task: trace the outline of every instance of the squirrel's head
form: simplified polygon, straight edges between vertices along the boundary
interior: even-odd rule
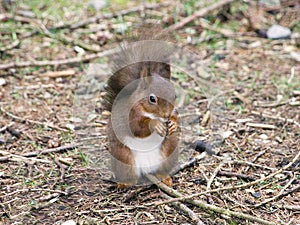
[[[143,66],[141,73],[140,80],[137,88],[135,94],[136,104],[140,107],[144,114],[151,118],[157,118],[168,119],[173,111],[176,97],[175,90],[172,84],[169,79],[170,77],[170,65],[163,63],[149,62],[147,66]]]

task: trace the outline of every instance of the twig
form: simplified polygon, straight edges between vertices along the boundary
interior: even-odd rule
[[[82,42],[78,40],[73,40],[73,39],[62,34],[54,34],[49,31],[45,26],[44,24],[40,23],[39,24],[39,25],[41,29],[41,33],[46,36],[47,36],[50,38],[58,40],[65,44],[74,46],[78,46],[82,48],[83,49],[93,52],[98,52],[100,51],[100,47],[98,45],[96,46],[91,46]]]
[[[23,157],[31,157],[39,155],[51,153],[64,151],[66,150],[73,149],[81,145],[78,143],[74,143],[76,144],[71,144],[63,146],[62,146],[55,148],[51,148],[39,151],[30,152],[22,154]]]
[[[241,164],[250,166],[255,167],[266,169],[273,171],[276,169],[274,168],[258,164],[251,162],[239,160],[230,160],[229,162],[235,163],[237,164]],[[214,157],[216,157],[215,155]]]
[[[51,161],[47,160],[40,159],[34,158],[26,158],[25,156],[15,155],[17,154],[12,154],[8,152],[0,150],[0,154],[4,156],[0,157],[0,162],[12,161],[21,162],[19,161],[23,162],[27,162],[30,161],[46,163],[52,163]]]
[[[1,198],[13,195],[18,193],[25,192],[43,192],[41,191],[46,192],[57,193],[65,195],[68,195],[68,193],[64,191],[59,190],[47,189],[35,188],[29,189],[31,188],[24,188],[26,189],[22,189],[11,192],[6,194],[2,196],[0,196],[0,198]]]
[[[198,215],[185,205],[181,203],[177,202],[172,202],[171,204],[173,205],[183,212],[187,215],[188,215],[191,220],[192,220],[194,224],[200,225],[204,225],[204,223],[200,220]],[[163,194],[162,192],[162,196],[167,199],[172,199],[172,197],[171,197],[166,194]]]
[[[283,205],[275,205],[276,207],[282,209],[286,209],[296,211],[300,211],[300,205],[285,205],[281,204]]]
[[[166,28],[166,31],[173,31],[183,27],[188,23],[189,23],[200,17],[202,17],[206,15],[212,11],[222,7],[234,1],[235,0],[222,0],[220,1],[198,11],[197,11],[190,16],[185,18],[179,22],[173,25]]]
[[[290,123],[297,125],[300,129],[300,123],[299,123],[296,121],[291,119],[285,118],[279,116],[275,116],[269,115],[268,114],[255,111],[251,111],[251,114],[256,115],[267,118],[272,119],[279,120]]]
[[[71,30],[76,29],[81,27],[86,26],[92,23],[99,23],[100,20],[104,19],[108,19],[120,16],[123,16],[130,13],[138,12],[142,11],[146,9],[156,9],[162,7],[164,7],[170,5],[170,3],[166,2],[161,2],[163,3],[153,4],[146,4],[141,6],[133,7],[129,9],[122,10],[118,12],[114,13],[110,13],[99,15],[98,16],[89,18],[80,22],[76,24],[67,24],[55,27],[52,29],[70,28]]]
[[[204,153],[202,153],[194,157],[190,160],[184,163],[177,166],[176,169],[174,169],[175,172],[173,173],[176,173],[180,171],[185,169],[194,165],[199,161],[205,158],[206,156],[206,154]]]
[[[67,131],[69,130],[65,129],[43,122],[36,121],[32,120],[19,117],[11,113],[6,111],[6,110],[3,109],[5,108],[0,107],[0,111],[7,115],[8,116],[14,119],[15,120],[22,122],[26,122],[32,124],[40,125],[42,126],[51,128],[57,130],[66,132]]]
[[[253,105],[257,107],[268,108],[273,108],[288,104],[290,102],[289,100],[287,101],[278,102],[266,103],[257,103],[257,102]]]
[[[255,156],[252,160],[252,164],[253,163],[260,157],[266,153],[266,150],[263,150],[261,151],[257,154]],[[247,166],[244,171],[247,172],[250,168],[250,166]]]
[[[4,52],[12,49],[16,47],[20,44],[20,42],[18,39],[9,44],[4,47],[2,47],[0,48],[0,52]]]
[[[270,202],[278,199],[286,195],[298,190],[299,188],[300,190],[300,185],[299,185],[292,189],[292,192],[291,190],[285,193],[285,191],[292,183],[295,179],[295,175],[293,178],[293,179],[290,180],[282,189],[278,194],[270,198],[269,198],[262,202],[254,205],[255,208],[259,207],[266,204]]]
[[[259,179],[252,182],[247,183],[239,185],[234,186],[220,187],[222,188],[213,189],[206,191],[198,193],[180,197],[169,200],[158,202],[153,203],[151,204],[159,205],[169,203],[175,201],[180,201],[193,198],[196,197],[210,193],[214,193],[222,191],[235,190],[235,189],[244,188],[255,185],[261,182],[269,179],[286,170],[290,167],[297,161],[300,156],[300,150],[296,156],[295,156],[291,162],[282,168],[267,176]]]
[[[81,57],[77,57],[59,60],[47,61],[49,60],[42,61],[32,60],[34,61],[29,61],[13,62],[5,64],[0,64],[0,70],[3,70],[13,68],[17,68],[28,67],[37,66],[41,67],[46,66],[57,66],[61,65],[78,63],[83,62],[87,62],[92,60],[110,55],[116,52],[117,50],[112,48],[108,48],[110,49],[101,52],[87,55]]]
[[[222,171],[218,171],[218,175],[227,176],[232,176],[243,179],[243,180],[254,181],[255,179],[251,176],[245,174],[241,174],[232,172]]]
[[[75,74],[75,71],[71,69],[67,70],[59,71],[52,71],[41,74],[39,75],[42,77],[48,77],[53,78],[62,77],[71,76]]]
[[[207,184],[207,189],[205,190],[209,190],[212,188],[210,188],[213,181],[216,176],[224,164],[222,161],[214,171],[212,175],[208,181]]]
[[[70,23],[71,24],[64,24],[48,28],[49,31],[53,30],[64,29],[69,29],[73,30],[81,27],[86,26],[92,23],[97,23],[101,20],[104,19],[108,19],[120,16],[123,16],[130,13],[133,13],[142,11],[146,9],[156,9],[160,7],[165,7],[171,4],[167,2],[161,2],[163,3],[153,4],[146,4],[143,6],[132,7],[132,8],[119,11],[120,12],[102,14],[95,17],[92,17],[74,24]],[[39,32],[40,31],[36,30],[35,31],[29,32],[26,33],[21,36],[22,39],[30,37],[39,33]],[[0,18],[0,21],[4,20],[9,18]],[[27,21],[28,23],[31,21]]]
[[[248,220],[262,224],[269,225],[275,225],[275,223],[261,219],[257,217],[249,215],[250,214],[241,213],[233,211],[223,208],[205,203],[199,200],[185,199],[185,201],[196,206],[206,210],[208,210],[225,215],[229,216],[233,216],[241,219]],[[158,179],[151,175],[147,175],[147,177],[151,182],[155,183],[157,187],[165,192],[169,195],[174,196],[177,198],[183,197],[183,195],[177,191],[171,188],[160,182],[159,181]]]
[[[248,122],[247,124],[246,122],[246,126],[257,128],[268,129],[277,129],[277,127],[273,125],[267,124],[253,123]]]

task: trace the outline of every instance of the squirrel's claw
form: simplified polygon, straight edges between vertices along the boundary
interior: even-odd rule
[[[168,135],[170,135],[176,131],[178,127],[178,126],[177,122],[170,120],[169,119],[168,126]]]
[[[164,136],[166,136],[167,128],[164,123],[158,121],[157,126],[156,124],[155,130],[159,135],[163,137]]]
[[[159,135],[163,137],[164,136],[166,136],[167,132],[167,128],[165,124],[158,120],[152,120],[149,125],[150,125],[150,130],[153,132],[154,131],[158,133]]]

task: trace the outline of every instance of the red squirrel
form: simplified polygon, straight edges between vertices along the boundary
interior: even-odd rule
[[[176,98],[175,90],[170,82],[171,70],[167,58],[161,51],[165,50],[158,47],[147,47],[146,44],[140,44],[137,49],[133,49],[132,54],[136,51],[143,51],[143,56],[148,53],[153,55],[158,54],[157,60],[143,60],[124,66],[116,71],[109,79],[107,83],[107,99],[109,103],[108,109],[112,112],[108,128],[108,132],[109,150],[111,154],[111,167],[117,182],[117,188],[124,188],[135,185],[146,174],[153,174],[170,187],[172,186],[172,180],[170,176],[171,170],[177,165],[178,157],[178,152],[177,147],[179,139],[178,114],[174,106]],[[127,52],[120,57],[126,57],[129,53]]]

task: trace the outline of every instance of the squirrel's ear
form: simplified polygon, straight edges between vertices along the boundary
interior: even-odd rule
[[[151,78],[148,66],[145,66],[145,64],[142,68],[140,75],[141,81],[139,85],[140,88],[145,89],[149,87],[151,82],[152,76]]]
[[[149,68],[148,70],[147,66],[143,66],[142,69],[141,73],[140,74],[140,78],[147,78],[145,77],[150,76],[149,72]]]
[[[151,64],[152,68],[150,69],[152,74],[152,72],[153,72],[166,79],[170,79],[171,75],[171,73],[170,64],[166,63],[158,62]]]

